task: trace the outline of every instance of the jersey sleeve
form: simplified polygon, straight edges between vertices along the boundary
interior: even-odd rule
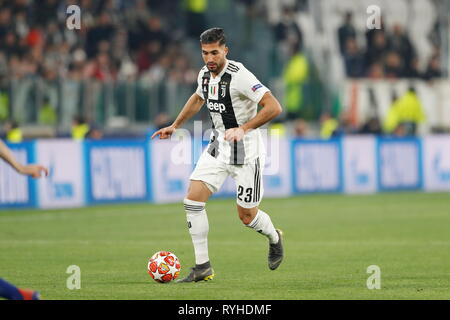
[[[197,85],[198,83],[195,93],[199,96],[204,100],[205,100],[203,93],[202,85],[202,81],[203,73],[204,73],[203,69],[201,70],[200,71],[198,75],[197,81]]]
[[[254,102],[258,104],[266,92],[270,92],[270,90],[265,86],[248,70],[244,68],[244,69],[240,71],[237,75],[236,80],[236,86],[238,91],[243,95]]]

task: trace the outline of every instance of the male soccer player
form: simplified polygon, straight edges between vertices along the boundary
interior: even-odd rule
[[[22,165],[21,163],[17,162],[9,148],[0,140],[0,158],[4,160],[20,174],[32,176],[34,178],[40,178],[43,172],[47,177],[48,173],[48,169],[40,165]],[[39,292],[28,289],[24,289],[18,288],[12,284],[0,278],[0,297],[8,299],[17,300],[36,300],[40,299]]]
[[[172,125],[161,129],[154,133],[152,138],[159,135],[160,139],[167,139],[187,120],[197,113],[205,103],[209,110],[212,123],[212,131],[210,143],[202,154],[190,178],[190,185],[184,203],[190,233],[194,247],[196,265],[186,277],[178,282],[196,282],[202,280],[210,280],[215,276],[209,260],[207,238],[209,227],[205,206],[206,202],[213,193],[219,190],[225,179],[230,176],[235,180],[237,191],[237,211],[242,222],[247,226],[266,236],[269,241],[268,265],[271,270],[275,270],[280,264],[283,258],[283,248],[280,230],[275,229],[268,214],[258,208],[263,194],[262,173],[264,166],[265,148],[258,128],[279,115],[282,110],[278,101],[260,81],[240,63],[227,59],[228,49],[223,29],[213,28],[201,33],[200,40],[202,55],[205,65],[199,73],[197,90],[189,99]],[[261,111],[256,110],[258,105],[262,107]]]

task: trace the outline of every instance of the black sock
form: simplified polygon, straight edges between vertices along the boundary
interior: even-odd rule
[[[202,264],[196,264],[196,267],[194,268],[199,269],[206,269],[211,267],[210,261],[208,261]]]

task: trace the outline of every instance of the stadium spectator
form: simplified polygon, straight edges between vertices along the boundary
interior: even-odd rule
[[[272,25],[273,36],[276,46],[274,49],[274,61],[271,67],[274,75],[278,75],[282,72],[282,68],[285,67],[291,57],[291,50],[292,46],[297,46],[299,50],[303,50],[304,43],[303,34],[297,21],[297,17],[292,4],[290,5],[285,5],[282,7],[281,18]]]
[[[206,28],[206,17],[205,13],[207,9],[208,5],[208,0],[185,0],[186,12],[186,25],[187,35],[193,39],[197,39],[199,34]]]
[[[4,80],[6,79],[4,77],[0,77],[0,121],[5,121],[9,116],[10,112],[9,107],[10,99],[7,85]]]
[[[112,23],[109,13],[105,11],[101,13],[97,22],[95,26],[88,31],[86,39],[85,50],[89,58],[90,58],[96,55],[98,51],[98,46],[101,41],[105,41],[110,42],[114,35],[115,31],[115,27]]]
[[[391,51],[386,54],[384,62],[385,67],[384,68],[384,73],[386,78],[395,79],[403,77],[404,73],[404,62],[398,53],[394,51]]]
[[[389,51],[397,53],[399,59],[403,60],[401,63],[403,68],[400,73],[401,77],[402,76],[406,75],[409,71],[413,59],[415,55],[415,50],[409,38],[406,34],[402,26],[398,24],[395,24],[392,32],[388,37],[388,49]]]
[[[381,125],[380,121],[378,117],[374,116],[375,117],[371,117],[367,122],[366,121],[360,129],[359,132],[361,134],[366,134],[381,135],[382,133]]]
[[[4,124],[4,128],[6,135],[6,141],[10,143],[19,143],[23,141],[23,134],[21,129],[19,126],[17,121],[12,120],[8,121]]]
[[[352,117],[351,113],[347,111],[344,111],[339,114],[338,126],[331,136],[336,137],[343,135],[350,134],[354,134],[358,132],[358,128],[352,123]]]
[[[357,43],[355,38],[351,37],[346,39],[345,48],[343,52],[345,67],[346,73],[348,77],[353,78],[358,78],[364,76],[364,56],[358,47]]]
[[[45,0],[43,1],[34,1],[32,9],[34,13],[33,15],[34,19],[34,25],[45,26],[51,22],[57,20],[57,11],[59,4],[59,0]],[[26,3],[24,3],[24,10],[26,13]]]
[[[132,81],[136,80],[138,72],[138,68],[137,67],[134,63],[129,57],[125,57],[122,61],[120,67],[118,71],[117,78],[119,80]]]
[[[103,137],[103,132],[100,128],[100,127],[94,124],[95,125],[90,126],[90,128],[88,132],[86,134],[86,139],[99,140],[101,140]]]
[[[9,1],[9,5],[11,6],[13,14],[16,15],[16,14],[24,12],[27,13],[29,9],[30,2],[33,2],[29,0],[15,0],[13,1]]]
[[[407,69],[405,75],[406,78],[418,79],[423,78],[423,75],[420,70],[419,65],[419,60],[417,57],[413,57],[412,61],[411,62],[410,68]]]
[[[309,127],[307,122],[303,119],[299,118],[294,121],[294,137],[300,138],[304,138],[308,136],[309,131]]]
[[[428,63],[427,68],[423,76],[424,79],[429,81],[434,79],[436,78],[440,78],[442,75],[440,63],[440,59],[439,54],[435,53],[430,59]]]
[[[298,43],[291,46],[291,54],[287,64],[283,72],[283,76],[285,89],[285,99],[284,103],[287,110],[287,119],[294,119],[299,117],[299,113],[303,102],[303,84],[308,76],[308,69],[309,69],[307,57],[299,50],[299,43]]]
[[[367,78],[372,79],[381,79],[385,77],[384,68],[383,64],[380,62],[376,62],[370,66],[366,74]]]
[[[339,45],[347,76],[351,78],[362,76],[371,79],[399,79],[404,78],[429,80],[442,77],[442,71],[439,58],[439,46],[436,40],[436,30],[432,31],[433,41],[436,48],[430,59],[426,70],[422,72],[419,67],[419,60],[416,53],[416,49],[410,39],[404,28],[398,23],[393,25],[392,29],[387,29],[382,18],[380,29],[371,29],[366,32],[366,48],[362,50],[358,48],[356,40],[357,36],[356,32],[352,26],[351,19],[351,14],[347,13],[346,20],[342,26],[338,29],[338,35]],[[361,63],[361,55],[364,55],[364,61]],[[364,70],[361,75],[361,69]]]
[[[320,137],[323,139],[329,139],[335,135],[336,131],[339,127],[339,122],[335,119],[333,118],[329,112],[325,112],[321,115],[320,120]]]
[[[146,0],[138,0],[135,6],[130,6],[125,12],[124,18],[125,22],[128,32],[128,44],[131,50],[138,50],[141,43],[142,31],[151,17],[150,11],[146,4]]]
[[[385,36],[385,26],[384,19],[385,18],[381,17],[380,24],[380,28],[378,29],[368,29],[365,34],[366,40],[367,51],[369,51],[373,49],[376,41],[375,38],[378,37],[377,35],[381,33],[383,36],[384,38]]]
[[[103,52],[98,54],[95,61],[91,76],[96,79],[100,81],[111,81],[116,79],[116,72],[115,67],[112,61],[111,62],[111,57],[106,53]]]
[[[48,125],[52,126],[55,125],[57,120],[56,107],[53,105],[48,97],[45,97],[42,105],[39,110],[38,115],[38,123],[44,125]]]
[[[417,132],[417,126],[425,121],[426,117],[422,105],[414,87],[411,86],[403,96],[395,100],[387,114],[384,123],[384,131],[387,133],[392,134],[401,126],[400,131],[405,130],[405,135],[415,135]]]
[[[75,140],[79,141],[83,140],[86,136],[90,129],[90,126],[87,124],[85,119],[81,116],[75,116],[72,123],[72,138]]]
[[[298,43],[298,49],[301,50],[303,49],[303,35],[301,30],[296,20],[295,11],[291,8],[286,5],[283,9],[283,13],[282,17],[278,23],[274,27],[274,37],[277,43],[281,43],[286,42],[287,44]]]
[[[270,136],[285,137],[286,135],[286,124],[282,121],[278,119],[275,119],[268,127]]]
[[[392,133],[391,136],[398,138],[402,138],[408,136],[407,129],[406,130],[406,125],[402,123],[401,123],[397,125],[397,126]]]
[[[346,53],[348,44],[348,40],[352,39],[356,42],[356,30],[353,24],[353,12],[349,11],[345,13],[344,19],[344,23],[339,27],[338,32],[338,38],[340,51],[343,56]]]
[[[0,50],[3,51],[7,58],[11,58],[12,56],[16,56],[20,57],[21,56],[25,53],[26,49],[26,47],[22,44],[13,31],[10,31],[5,34],[4,39],[1,43],[0,46]]]
[[[11,9],[7,6],[6,6],[0,9],[0,40],[3,42],[5,36],[8,32],[12,31],[11,17],[12,17],[11,13]]]
[[[164,50],[167,45],[168,39],[170,39],[169,35],[164,31],[161,19],[157,16],[153,16],[147,21],[147,26],[144,32],[144,38],[143,36],[144,43],[148,43],[154,41],[158,42],[161,46]]]
[[[379,31],[374,33],[372,37],[371,44],[367,46],[365,57],[365,62],[366,66],[370,69],[374,64],[379,63],[383,63],[385,56],[387,52],[387,42],[386,37],[384,32]]]

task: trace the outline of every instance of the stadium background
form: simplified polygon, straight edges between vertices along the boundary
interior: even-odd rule
[[[448,2],[423,0],[403,1],[283,1],[192,0],[160,2],[154,1],[2,1],[0,18],[1,54],[1,90],[0,121],[5,124],[3,131],[9,129],[5,122],[12,120],[18,122],[25,138],[56,137],[69,137],[74,118],[79,116],[107,136],[142,136],[151,128],[166,123],[175,117],[195,86],[197,72],[202,64],[198,48],[198,37],[201,30],[218,24],[227,30],[231,58],[242,62],[273,90],[285,108],[285,118],[300,118],[306,121],[290,125],[288,133],[292,135],[320,136],[320,117],[328,113],[337,120],[341,120],[343,132],[360,132],[371,117],[377,117],[383,125],[393,100],[403,96],[410,82],[414,84],[427,119],[420,127],[420,133],[442,132],[450,128],[446,92],[448,69]],[[66,25],[68,5],[79,3],[81,11],[81,30],[69,30]],[[369,5],[378,5],[384,18],[380,30],[368,30],[366,25],[373,13],[366,13]],[[345,17],[349,11],[353,14],[347,24]],[[198,118],[208,119],[204,111]]]
[[[450,109],[447,89],[449,32],[444,12],[448,12],[448,2],[444,1],[301,1],[169,1],[164,4],[150,1],[22,1],[4,1],[0,14],[2,45],[0,56],[2,60],[0,119],[6,140],[16,144],[13,148],[24,157],[46,163],[52,170],[50,182],[35,182],[19,177],[5,166],[1,202],[3,206],[74,206],[101,202],[134,200],[163,202],[181,200],[187,188],[187,178],[199,154],[198,142],[185,142],[183,159],[174,161],[169,144],[149,143],[148,138],[154,130],[171,123],[196,86],[197,71],[202,65],[197,38],[201,31],[214,25],[223,26],[227,31],[231,58],[241,61],[272,89],[284,107],[284,114],[266,128],[270,130],[266,138],[270,142],[268,163],[278,167],[267,171],[266,187],[268,196],[285,196],[305,192],[372,192],[386,190],[450,190],[450,159],[447,136],[431,137],[435,133],[446,133],[450,128]],[[66,11],[70,4],[79,4],[81,11],[81,29],[70,30],[66,25],[71,13]],[[198,141],[208,128],[208,114],[204,108],[193,120],[203,120],[201,133],[195,132],[192,121],[186,126]],[[220,195],[233,195],[234,189],[229,180]],[[125,169],[122,162],[135,158],[136,167]],[[380,8],[381,18],[374,17],[370,5]],[[132,139],[128,149],[125,141],[114,144],[111,139]],[[380,29],[368,29],[367,25],[378,21]],[[420,23],[408,24],[420,17]]]
[[[187,179],[204,143],[191,120],[186,127],[196,139],[149,142],[150,133],[171,122],[194,89],[198,70],[202,65],[197,36],[205,29],[217,25],[226,29],[231,59],[243,62],[281,101],[285,112],[266,129],[278,129],[265,136],[270,154],[265,178],[266,204],[291,237],[291,253],[306,245],[305,251],[286,265],[305,271],[310,279],[322,284],[317,288],[307,280],[282,284],[290,288],[287,293],[277,286],[274,276],[252,286],[278,287],[271,296],[252,290],[253,297],[265,299],[334,298],[445,298],[448,274],[448,234],[443,227],[448,221],[450,178],[450,100],[448,96],[449,24],[450,1],[280,0],[98,1],[17,0],[0,2],[0,119],[3,135],[19,160],[41,163],[50,167],[50,178],[37,181],[21,177],[1,162],[0,215],[5,232],[0,242],[8,259],[2,269],[16,281],[45,288],[49,298],[147,298],[145,285],[140,282],[138,292],[127,286],[122,294],[105,294],[101,289],[107,277],[100,276],[115,245],[125,262],[114,262],[116,269],[105,272],[120,280],[120,273],[127,274],[126,281],[141,280],[138,255],[150,255],[168,245],[186,261],[192,258],[179,203],[187,187]],[[344,283],[351,280],[365,281],[365,268],[387,251],[386,265],[393,266],[390,280],[395,290],[372,296]],[[67,248],[90,269],[90,288],[78,294],[52,285],[52,274],[68,265]],[[236,237],[243,237],[226,217],[234,203],[232,199],[211,201],[218,223]],[[226,246],[228,234],[212,233],[211,245],[226,255],[216,258],[218,268],[234,255]],[[66,8],[73,3],[81,7],[81,30],[68,30]],[[361,275],[326,278],[333,268],[346,272],[353,269],[351,253],[360,257]],[[367,30],[367,22],[373,13],[366,8],[377,4],[383,16],[381,30]],[[35,260],[40,281],[22,271],[27,257]],[[163,287],[160,298],[186,299],[190,292],[176,294]],[[219,197],[234,197],[233,181],[227,181]],[[410,274],[406,275],[404,262],[426,256],[429,262],[410,265]],[[225,298],[247,298],[245,287],[226,294]],[[202,292],[198,298],[222,298],[213,287]],[[99,264],[83,251],[84,246],[93,244],[92,254],[105,260]],[[339,197],[328,193],[378,193],[379,195]],[[242,265],[249,264],[262,248],[255,245]],[[176,202],[172,205],[126,204],[122,202]],[[209,117],[204,108],[193,120],[204,120],[204,130]],[[176,234],[173,240],[164,241],[165,234],[161,224]],[[78,209],[51,210],[96,204],[108,205]],[[318,253],[322,250],[331,259],[329,266]],[[294,270],[292,277],[304,280],[304,274]],[[238,286],[237,279],[224,275],[224,279]],[[54,263],[50,267],[46,257],[51,250]],[[10,208],[41,208],[37,211],[14,210]],[[254,273],[268,277],[258,265]],[[434,270],[426,282],[425,269]],[[8,232],[13,226],[20,226],[20,231]],[[296,285],[307,289],[301,295]],[[422,286],[431,290],[421,295]],[[128,269],[127,259],[136,269]],[[275,212],[285,207],[284,215]],[[63,223],[68,219],[73,229]],[[111,224],[105,228],[103,218]],[[342,256],[349,260],[341,265]],[[420,191],[442,192],[429,194]]]

